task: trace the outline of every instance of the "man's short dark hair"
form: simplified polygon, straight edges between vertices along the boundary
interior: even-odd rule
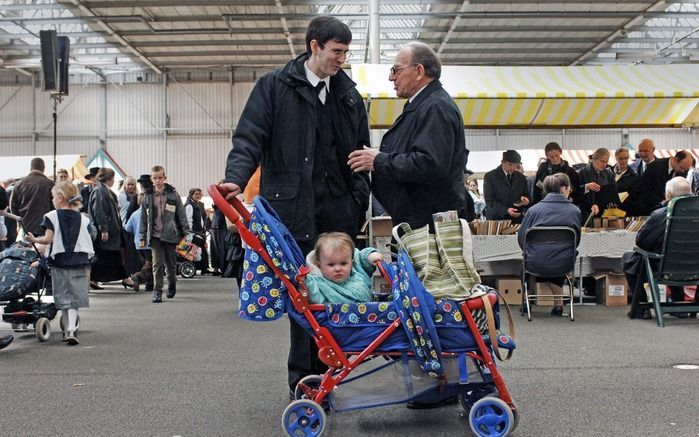
[[[560,145],[556,142],[551,142],[545,145],[545,153],[547,153],[553,150],[556,150],[562,153],[562,149]]]
[[[680,150],[675,154],[675,158],[677,161],[681,161],[687,158],[689,153],[684,150]]]
[[[411,42],[405,45],[410,49],[411,55],[411,60],[414,65],[418,64],[423,66],[426,76],[431,78],[437,80],[441,77],[441,62],[437,54],[427,45],[421,42]]]
[[[32,171],[36,170],[37,171],[44,172],[45,168],[45,163],[43,159],[38,157],[31,159],[30,166],[30,170]]]
[[[312,19],[308,26],[305,40],[306,44],[306,51],[309,57],[312,53],[310,45],[311,41],[316,40],[322,47],[330,40],[343,44],[350,44],[352,40],[352,34],[348,26],[336,18],[329,16],[320,16]]]

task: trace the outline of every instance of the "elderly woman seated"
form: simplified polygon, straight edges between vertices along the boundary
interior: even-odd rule
[[[546,177],[543,182],[543,191],[545,195],[544,199],[529,209],[518,232],[518,243],[524,250],[525,236],[527,230],[534,227],[553,226],[565,226],[573,228],[577,235],[576,242],[580,242],[580,233],[581,211],[569,201],[571,190],[571,180],[565,173],[558,173]],[[562,299],[565,276],[543,276],[535,278],[543,295],[554,295],[562,297],[554,299],[554,305],[550,315],[559,317],[563,315]],[[538,251],[534,262],[542,267],[536,271],[560,271],[561,267],[556,262],[558,251],[555,245],[550,245],[543,251]]]

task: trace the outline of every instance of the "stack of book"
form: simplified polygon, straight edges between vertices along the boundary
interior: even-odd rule
[[[484,221],[474,220],[470,224],[473,235],[511,235],[516,234],[520,227],[520,224],[514,224],[509,220],[500,220],[502,221],[488,220]]]

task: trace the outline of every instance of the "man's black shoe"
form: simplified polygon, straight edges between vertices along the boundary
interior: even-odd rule
[[[454,404],[458,403],[458,396],[454,396],[445,398],[440,400],[436,402],[427,402],[411,401],[407,403],[407,408],[416,410],[429,409],[439,408],[447,405]]]
[[[12,343],[14,339],[13,335],[7,335],[7,336],[0,338],[0,349],[3,349],[8,346]]]
[[[667,314],[671,316],[677,318],[685,319],[690,317],[689,313],[685,313],[681,312],[683,313],[669,313]]]
[[[161,303],[162,301],[162,291],[154,291],[153,293],[153,297],[152,299],[153,303]]]
[[[103,288],[98,283],[94,281],[90,281],[89,284],[90,288],[94,290],[102,290]]]
[[[562,306],[554,306],[550,313],[552,315],[550,316],[558,317],[562,317],[563,315],[563,310]]]
[[[627,314],[628,318],[631,319],[641,319],[646,320],[654,318],[652,317],[650,309],[642,309],[634,312],[630,311]]]
[[[168,285],[168,290],[166,296],[170,299],[174,298],[176,294],[176,286],[174,283]]]

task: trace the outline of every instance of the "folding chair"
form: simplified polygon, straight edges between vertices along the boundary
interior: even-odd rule
[[[663,244],[659,253],[649,252],[634,246],[634,251],[642,255],[652,295],[652,303],[643,303],[638,306],[642,308],[653,306],[655,313],[657,327],[664,327],[663,313],[694,312],[699,311],[699,303],[696,298],[694,303],[671,302],[661,304],[659,296],[659,284],[674,286],[699,285],[699,219],[699,196],[689,196],[672,199],[667,207],[667,218]],[[657,264],[651,263],[651,259],[657,260]]]
[[[528,320],[531,321],[531,312],[530,301],[543,297],[555,297],[568,301],[570,308],[570,320],[574,322],[573,291],[573,282],[572,275],[574,271],[577,254],[577,235],[574,228],[563,226],[547,226],[543,227],[532,227],[526,231],[524,239],[522,276],[523,304],[522,316],[525,306]],[[562,296],[536,294],[534,297],[530,295],[528,287],[527,274],[540,277],[551,277],[566,276],[569,291],[568,297]],[[550,254],[552,250],[559,255],[552,258],[543,259],[532,255],[543,250]]]

